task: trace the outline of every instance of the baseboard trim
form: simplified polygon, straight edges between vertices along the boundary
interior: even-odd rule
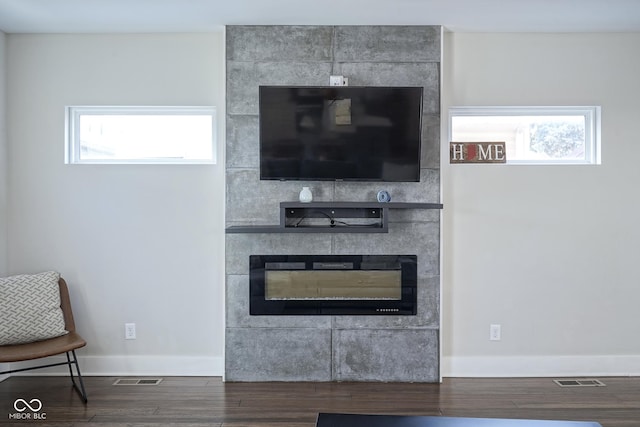
[[[442,357],[442,377],[550,377],[583,376],[640,376],[640,356],[607,356],[531,356],[521,357],[517,356],[509,357]]]
[[[443,377],[556,377],[579,376],[640,376],[640,356],[554,356],[470,357],[442,357],[441,369]],[[88,376],[207,376],[224,377],[224,357],[150,356],[78,356],[82,374]],[[18,373],[11,375],[37,376],[52,375],[68,375],[68,369],[65,365],[56,367]],[[42,364],[44,359],[25,362],[13,363],[9,366],[5,365],[6,369],[31,366]],[[65,357],[46,358],[46,363],[54,363],[66,361]]]
[[[224,375],[224,364],[223,357],[152,356],[79,356],[79,364],[83,376],[213,376],[218,377]],[[22,372],[11,375],[38,376],[48,376],[69,375],[67,366],[59,366],[50,368]],[[12,369],[66,361],[66,357],[56,356],[51,358],[17,363],[12,363],[8,369]]]

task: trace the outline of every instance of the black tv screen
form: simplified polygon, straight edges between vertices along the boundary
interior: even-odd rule
[[[305,87],[260,86],[259,92],[260,136],[260,177],[264,180],[338,180],[369,181],[420,181],[420,156],[423,88],[419,87]]]

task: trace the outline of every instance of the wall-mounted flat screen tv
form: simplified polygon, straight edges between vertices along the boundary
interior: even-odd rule
[[[343,180],[358,181],[417,182],[420,178],[420,158],[423,87],[304,87],[260,86],[259,91],[260,138],[260,177],[264,180]]]

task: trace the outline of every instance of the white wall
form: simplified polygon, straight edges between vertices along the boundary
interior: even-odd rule
[[[640,204],[636,183],[640,182],[640,144],[638,131],[640,80],[640,34],[456,34],[445,35],[444,65],[442,155],[444,217],[443,318],[443,376],[612,375],[640,375],[640,317],[638,313],[640,274],[638,267],[640,224],[636,219]],[[447,107],[477,105],[602,105],[602,166],[448,165]],[[489,323],[502,324],[502,341],[489,342]]]
[[[6,124],[6,76],[7,70],[6,39],[6,35],[0,31],[0,276],[6,275],[7,269],[7,195],[8,188],[7,153]]]
[[[7,179],[8,177],[6,156],[7,152],[6,129],[6,62],[6,35],[0,31],[0,276],[5,276],[7,270],[6,266],[7,262],[7,194],[8,186]],[[8,370],[8,365],[0,364],[0,371]],[[0,381],[8,377],[0,375]]]
[[[50,269],[59,270],[69,283],[77,326],[89,345],[80,353],[86,374],[140,374],[221,375],[223,371],[224,165],[224,45],[222,32],[206,34],[128,35],[8,35],[8,128],[10,176],[9,201],[9,273],[34,272]],[[68,105],[213,105],[218,109],[218,165],[64,165],[64,107]],[[124,340],[124,322],[137,323],[137,340]]]

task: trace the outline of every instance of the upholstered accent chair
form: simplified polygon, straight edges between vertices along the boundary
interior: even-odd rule
[[[76,331],[67,284],[56,272],[46,272],[32,275],[18,275],[0,279],[0,363],[15,363],[65,354],[66,362],[45,364],[11,369],[0,373],[7,374],[62,365],[68,366],[73,387],[78,393],[83,401],[88,401],[75,350],[85,346],[86,342]]]

